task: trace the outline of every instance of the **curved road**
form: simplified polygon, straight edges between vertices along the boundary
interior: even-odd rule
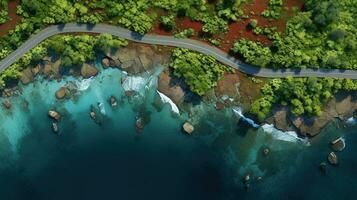
[[[208,55],[215,57],[220,62],[237,69],[244,73],[256,76],[273,78],[278,77],[285,77],[289,76],[298,77],[325,77],[346,78],[357,79],[357,71],[349,70],[336,70],[320,69],[316,70],[310,69],[300,69],[302,70],[288,69],[276,70],[264,68],[259,68],[242,62],[238,60],[217,48],[196,40],[186,39],[179,39],[169,36],[152,35],[148,34],[142,36],[137,33],[131,31],[120,27],[102,24],[93,25],[71,23],[51,26],[39,32],[31,37],[16,50],[0,62],[0,72],[2,72],[19,58],[42,41],[56,34],[76,32],[101,33],[105,33],[120,37],[132,41],[142,43],[161,45],[186,48]]]

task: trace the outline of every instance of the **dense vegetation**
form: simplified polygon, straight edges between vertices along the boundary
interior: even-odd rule
[[[269,38],[273,41],[273,45],[268,49],[258,42],[256,43],[250,42],[243,39],[236,42],[232,50],[242,56],[246,61],[263,67],[268,66],[279,68],[283,67],[288,68],[320,68],[318,67],[326,68],[357,69],[357,5],[355,1],[351,0],[329,1],[331,0],[306,0],[304,10],[288,21],[285,33],[269,32]],[[254,61],[257,57],[261,59],[258,61]],[[262,30],[256,31],[261,33]]]
[[[283,0],[269,0],[269,5],[267,10],[263,11],[262,15],[264,16],[264,17],[277,19],[280,18],[282,10],[283,4]]]
[[[201,96],[205,94],[209,90],[216,86],[219,79],[222,78],[225,72],[231,72],[231,68],[225,66],[217,62],[215,58],[213,57],[190,51],[187,49],[177,48],[173,50],[170,66],[174,70],[174,75],[180,78],[183,78],[186,83],[193,92]]]
[[[61,57],[61,65],[65,67],[69,67],[82,65],[85,62],[90,62],[94,60],[96,53],[101,53],[108,50],[122,46],[126,46],[128,43],[127,41],[122,39],[113,37],[107,34],[102,34],[97,36],[81,35],[74,36],[72,35],[60,35],[54,36],[44,41],[27,53],[15,63],[10,67],[3,72],[0,77],[0,89],[4,88],[7,81],[16,80],[21,77],[21,70],[34,64],[39,62],[42,58],[49,54],[54,53]]]
[[[3,24],[8,21],[9,17],[8,16],[8,0],[0,0],[0,24]]]
[[[252,104],[251,113],[255,114],[260,120],[264,120],[268,115],[271,109],[274,104],[279,104],[290,107],[293,114],[297,116],[305,114],[310,115],[320,115],[323,105],[340,90],[346,90],[348,91],[357,90],[357,81],[353,81],[349,79],[318,78],[290,78],[283,79],[272,79],[261,88],[262,97],[258,99]]]

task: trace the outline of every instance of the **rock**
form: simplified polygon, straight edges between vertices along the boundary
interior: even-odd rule
[[[81,72],[82,77],[87,78],[93,77],[93,76],[97,75],[98,71],[94,66],[86,63],[85,63],[82,65]]]
[[[142,118],[138,118],[136,121],[136,128],[139,130],[143,129],[143,122]]]
[[[187,134],[191,135],[194,130],[193,124],[192,126],[190,123],[186,122],[183,124],[183,129]]]
[[[90,117],[94,120],[96,121],[96,113],[93,111],[90,112]]]
[[[21,75],[20,80],[22,84],[26,85],[33,81],[34,79],[34,74],[32,72],[31,68],[27,67],[29,68],[27,68],[21,72]]]
[[[225,107],[224,103],[220,102],[217,102],[215,106],[216,110],[223,110]]]
[[[277,129],[282,130],[288,130],[287,113],[287,111],[286,110],[283,110],[276,112],[274,116],[274,123]]]
[[[342,151],[345,147],[345,142],[343,138],[341,137],[338,138],[332,141],[331,142],[332,149],[335,151]]]
[[[31,70],[34,76],[35,76],[41,71],[41,67],[39,63],[38,65],[37,65],[33,68]]]
[[[115,97],[113,96],[111,96],[109,101],[112,108],[115,108],[117,105],[117,101]]]
[[[270,150],[268,148],[264,148],[263,151],[263,155],[266,156],[270,153]]]
[[[257,181],[262,181],[264,179],[260,176],[258,176],[257,179]]]
[[[110,67],[110,62],[109,58],[106,57],[102,59],[102,64],[104,68],[106,68]]]
[[[323,163],[320,163],[319,168],[321,173],[326,174],[326,170],[327,164],[325,162],[321,162]]]
[[[62,87],[56,91],[55,95],[57,99],[62,99],[66,97],[67,93],[67,88],[66,87]]]
[[[292,119],[291,120],[292,124],[297,128],[299,129],[303,123],[304,121],[305,120],[301,117],[296,117]]]
[[[12,105],[10,101],[7,99],[3,101],[3,106],[7,109],[11,109]]]
[[[357,110],[356,108],[353,114],[353,116],[356,120],[357,118]],[[356,102],[355,107],[357,104]]]
[[[13,95],[13,91],[11,89],[5,88],[2,93],[2,96],[5,97],[11,97]]]
[[[61,116],[58,112],[51,110],[48,112],[48,116],[57,121],[59,121],[61,117]]]
[[[53,132],[57,134],[59,132],[58,123],[57,122],[53,122],[52,124],[52,128]]]
[[[244,177],[243,182],[246,183],[250,181],[250,175],[248,174],[247,173]]]
[[[338,164],[338,160],[337,156],[334,152],[330,152],[332,153],[329,153],[328,158],[329,163],[333,165],[337,165]]]

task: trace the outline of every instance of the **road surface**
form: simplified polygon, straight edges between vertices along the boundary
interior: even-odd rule
[[[220,62],[239,70],[244,73],[256,76],[274,78],[291,76],[296,77],[327,77],[344,78],[357,79],[357,71],[349,70],[336,70],[320,69],[316,70],[312,69],[285,69],[277,70],[265,68],[260,68],[241,62],[243,61],[238,60],[217,48],[199,41],[188,39],[178,39],[171,36],[166,36],[146,34],[147,35],[142,36],[136,33],[121,27],[103,24],[91,25],[83,24],[69,23],[67,24],[51,26],[35,34],[31,37],[16,50],[0,62],[0,72],[2,72],[8,67],[42,41],[54,35],[58,34],[78,32],[97,33],[105,33],[120,37],[132,41],[141,43],[161,45],[185,48],[215,57]]]

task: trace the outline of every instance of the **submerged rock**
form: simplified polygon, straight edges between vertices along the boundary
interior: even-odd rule
[[[62,87],[56,91],[55,95],[57,99],[62,99],[66,97],[67,93],[67,88],[66,87]]]
[[[266,156],[270,153],[270,152],[269,148],[264,148],[263,151],[263,155]]]
[[[329,164],[336,165],[338,164],[338,159],[337,155],[333,152],[332,152],[330,153],[329,153],[328,157],[328,161],[331,163]]]
[[[61,116],[58,112],[51,110],[48,112],[48,116],[57,121],[59,121],[61,117]]]
[[[341,137],[340,137],[336,139],[331,142],[332,148],[334,151],[342,151],[345,147],[345,142],[343,138]]]
[[[58,123],[57,122],[53,122],[52,124],[52,128],[53,132],[57,134],[59,132]]]
[[[143,129],[143,122],[142,118],[138,118],[136,121],[136,128],[139,130]]]
[[[7,109],[11,109],[12,105],[10,101],[7,99],[3,101],[3,106]]]
[[[191,135],[194,130],[193,124],[192,126],[190,123],[186,122],[183,124],[183,129],[187,134]]]
[[[321,173],[326,174],[326,170],[327,164],[325,162],[321,162],[323,163],[320,163],[319,168]]]
[[[111,107],[113,108],[117,107],[117,99],[113,96],[111,96],[109,100]]]

